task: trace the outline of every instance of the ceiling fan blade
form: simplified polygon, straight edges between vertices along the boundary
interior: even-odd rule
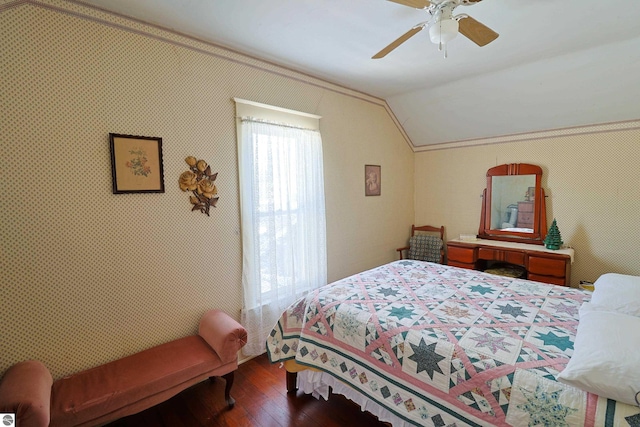
[[[424,25],[420,25],[415,27],[414,27],[398,38],[380,51],[371,58],[374,59],[378,59],[382,58],[388,54],[410,38],[419,32],[424,28]]]
[[[471,17],[467,16],[459,20],[459,32],[461,33],[479,46],[484,46],[498,38],[498,33],[497,33]]]
[[[423,9],[429,7],[431,4],[431,2],[427,0],[388,0],[399,4],[419,9]]]

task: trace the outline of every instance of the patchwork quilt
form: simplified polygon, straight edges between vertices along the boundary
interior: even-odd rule
[[[267,351],[272,362],[294,359],[299,364],[316,368],[343,382],[407,423],[422,426],[605,426],[640,427],[640,409],[593,395],[557,382],[554,377],[564,368],[572,354],[578,319],[578,308],[591,297],[586,291],[419,261],[402,260],[357,274],[318,289],[290,306],[278,321],[267,340]]]

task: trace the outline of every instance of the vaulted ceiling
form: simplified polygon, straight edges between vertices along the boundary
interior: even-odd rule
[[[335,83],[385,99],[416,148],[465,141],[588,125],[640,120],[640,6],[637,0],[487,0],[457,7],[454,14],[465,13],[499,33],[499,38],[482,48],[460,35],[447,44],[447,59],[429,39],[427,31],[421,31],[380,60],[370,58],[413,26],[430,18],[425,11],[382,0],[85,0],[89,4],[183,33]]]

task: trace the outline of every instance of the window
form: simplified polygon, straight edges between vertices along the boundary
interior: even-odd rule
[[[266,337],[284,310],[299,297],[326,283],[326,231],[322,147],[320,132],[316,129],[297,126],[296,119],[276,122],[239,114],[238,137],[243,251],[243,283],[244,295],[243,322],[249,333],[249,342],[243,351],[247,354],[260,354],[264,352]]]

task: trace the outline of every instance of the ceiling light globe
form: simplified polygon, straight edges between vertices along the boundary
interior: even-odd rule
[[[431,42],[435,44],[444,44],[456,37],[458,33],[459,27],[458,21],[454,19],[443,19],[433,25],[429,29],[429,33]]]

